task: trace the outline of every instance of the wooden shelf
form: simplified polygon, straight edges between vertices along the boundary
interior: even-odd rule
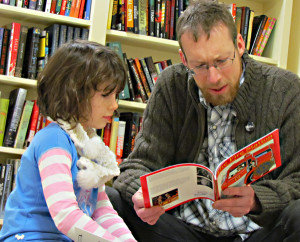
[[[36,80],[21,78],[11,76],[1,75],[0,76],[0,83],[2,84],[19,87],[30,88],[36,88],[37,84],[37,82]]]
[[[55,14],[47,13],[40,11],[33,10],[2,4],[0,4],[0,14],[1,18],[10,18],[14,17],[15,22],[16,21],[29,22],[35,24],[39,24],[44,23],[42,24],[49,25],[54,23],[67,24],[74,25],[82,27],[90,27],[91,23],[90,20],[86,20],[70,17]]]
[[[21,155],[20,156],[25,152],[25,149],[19,149],[8,147],[4,147],[0,146],[0,153],[5,154]]]
[[[146,108],[146,104],[144,103],[129,101],[123,100],[119,100],[118,105],[119,105],[119,109],[123,110],[126,109],[124,110],[129,110],[133,112],[138,112],[142,113],[145,109]]]

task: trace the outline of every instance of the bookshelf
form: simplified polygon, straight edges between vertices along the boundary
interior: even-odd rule
[[[85,20],[36,11],[2,4],[0,4],[0,20],[1,26],[14,22],[18,22],[29,27],[37,27],[44,28],[54,23],[71,25],[79,27],[89,28],[89,40],[104,44],[111,41],[117,41],[121,42],[123,51],[127,53],[127,58],[140,58],[148,56],[152,56],[155,61],[166,59],[171,59],[173,63],[180,63],[179,53],[178,55],[179,46],[177,41],[170,40],[147,36],[140,35],[119,31],[107,29],[107,22],[109,6],[109,0],[93,0],[91,10],[91,20]],[[228,3],[235,2],[239,6],[248,6],[253,9],[256,15],[265,14],[277,18],[276,25],[266,47],[263,57],[252,56],[258,61],[283,68],[287,67],[288,48],[290,35],[293,0],[244,0],[234,1],[226,0],[222,2]],[[8,98],[10,91],[17,87],[22,87],[28,90],[27,98],[32,99],[36,98],[36,80],[27,79],[0,75],[1,97]],[[147,104],[120,100],[119,105],[120,111],[130,111],[142,113]],[[0,161],[8,157],[19,157],[24,153],[24,149],[17,149],[0,147]],[[3,222],[0,218],[0,227]]]

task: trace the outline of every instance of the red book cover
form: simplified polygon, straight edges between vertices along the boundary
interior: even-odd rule
[[[61,6],[60,15],[65,15],[66,8],[67,2],[67,0],[63,0]]]
[[[222,191],[229,187],[238,187],[247,185],[252,183],[281,166],[281,162],[279,136],[279,130],[276,129],[251,143],[238,151],[220,163],[213,173],[208,167],[194,163],[188,163],[178,164],[163,168],[141,176],[140,178],[143,194],[145,207],[150,207],[158,205],[163,206],[165,211],[195,199],[209,199],[213,201],[219,200],[222,196]]]
[[[12,25],[10,37],[9,51],[8,52],[7,65],[6,74],[9,76],[14,76],[17,58],[18,49],[20,36],[21,24],[14,22],[13,21]]]
[[[151,93],[150,89],[147,82],[146,77],[143,71],[141,64],[139,60],[139,58],[135,58],[134,61],[137,68],[138,74],[142,82],[143,86],[148,98],[150,97]]]
[[[83,14],[85,6],[85,0],[81,0],[81,3],[78,17],[79,19],[83,19]]]
[[[109,147],[110,143],[110,139],[111,131],[112,120],[110,120],[109,124],[108,122],[104,129],[104,132],[103,141],[105,144],[105,145]]]
[[[55,14],[56,8],[56,6],[57,0],[52,0],[50,11],[50,13],[51,13]]]
[[[32,112],[31,117],[27,134],[25,146],[28,147],[28,146],[33,139],[34,136],[36,132],[38,122],[39,114],[39,109],[37,105],[37,101],[35,100],[33,100],[34,104]]]

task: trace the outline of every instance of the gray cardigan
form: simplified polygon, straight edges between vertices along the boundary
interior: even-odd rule
[[[246,52],[242,57],[245,64],[245,80],[240,89],[237,96],[233,102],[234,107],[237,112],[237,125],[235,134],[237,150],[238,150],[276,128],[279,128],[281,149],[282,166],[274,171],[268,174],[252,185],[258,199],[262,206],[262,213],[254,215],[249,215],[252,220],[262,226],[268,226],[274,221],[289,202],[300,198],[300,82],[299,77],[285,70],[260,63],[250,58]],[[134,150],[127,159],[120,164],[121,173],[114,182],[114,186],[128,202],[132,203],[131,198],[140,186],[139,177],[144,174],[173,164],[192,162],[197,158],[204,140],[207,125],[206,120],[206,111],[199,102],[198,89],[193,78],[188,79],[188,74],[183,64],[176,64],[164,70],[159,77],[144,114],[142,129],[137,136]],[[249,133],[244,129],[249,120],[255,124],[255,130]]]

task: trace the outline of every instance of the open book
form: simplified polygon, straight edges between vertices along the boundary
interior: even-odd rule
[[[151,207],[157,205],[163,206],[167,210],[175,207],[179,205],[195,199],[210,199],[214,201],[220,199],[222,195],[222,191],[231,186],[242,186],[252,183],[281,165],[279,137],[279,132],[276,128],[275,130],[238,151],[234,154],[220,163],[214,173],[208,168],[202,165],[193,163],[187,163],[170,166],[153,172],[140,177],[141,185],[144,199],[145,207]]]
[[[75,242],[109,242],[109,241],[103,238],[88,232],[84,230],[77,227],[75,227],[76,238]]]

